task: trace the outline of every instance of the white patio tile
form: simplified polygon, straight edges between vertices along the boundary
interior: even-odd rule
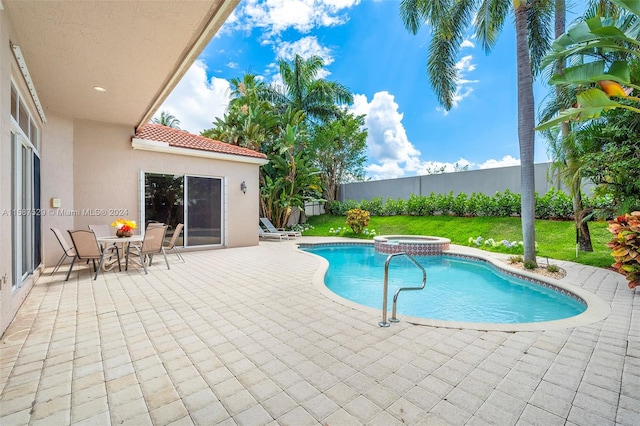
[[[402,321],[386,329],[378,327],[379,315],[339,304],[321,294],[311,282],[319,264],[313,257],[295,252],[290,243],[262,244],[257,247],[185,253],[187,263],[172,263],[172,270],[155,268],[146,276],[138,270],[101,275],[97,284],[85,270],[62,286],[48,286],[65,275],[46,276],[34,287],[0,345],[0,424],[35,424],[199,424],[397,424],[434,425],[446,423],[475,425],[552,424],[638,424],[637,392],[640,382],[640,343],[640,328],[630,319],[640,315],[640,307],[623,279],[607,271],[562,262],[570,282],[595,291],[612,303],[612,314],[600,323],[562,330],[508,333],[415,326]],[[292,259],[282,269],[282,259]]]

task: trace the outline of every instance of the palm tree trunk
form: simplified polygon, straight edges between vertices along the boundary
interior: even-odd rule
[[[534,172],[535,112],[533,89],[533,78],[527,39],[527,10],[524,2],[520,2],[519,6],[515,7],[516,45],[517,53],[517,68],[518,82],[517,86],[518,106],[518,133],[521,167],[521,218],[524,247],[524,261],[536,264],[535,237],[535,185]]]
[[[589,211],[584,209],[582,199],[580,185],[580,179],[576,179],[572,191],[572,198],[574,214],[574,220],[576,229],[577,243],[581,251],[593,252],[593,249],[590,236],[590,232],[588,226],[588,222],[583,219]]]

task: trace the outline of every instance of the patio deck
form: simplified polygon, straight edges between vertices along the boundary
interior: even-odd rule
[[[69,282],[64,283],[65,268],[53,277],[45,274],[34,288],[0,342],[0,425],[100,425],[123,424],[188,425],[192,424],[373,425],[516,425],[640,425],[640,299],[637,291],[628,290],[624,277],[605,270],[564,262],[555,262],[569,272],[564,280],[593,292],[611,304],[612,312],[604,321],[571,329],[519,332],[484,331],[417,326],[403,321],[388,328],[378,328],[379,314],[342,305],[322,295],[312,283],[321,262],[312,256],[297,252],[294,242],[262,242],[256,247],[185,253],[186,263],[178,263],[172,255],[170,271],[158,258],[146,276],[138,269],[101,274],[95,283],[87,270],[74,271]],[[297,242],[316,240],[306,236]]]

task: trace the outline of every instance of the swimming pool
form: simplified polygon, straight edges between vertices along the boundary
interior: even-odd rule
[[[427,284],[424,290],[400,293],[397,309],[398,315],[455,322],[506,324],[547,322],[579,316],[587,310],[587,304],[583,298],[560,288],[553,289],[541,282],[535,283],[528,279],[520,278],[505,273],[486,261],[447,254],[435,256],[415,256],[416,260],[427,269]],[[387,254],[377,253],[371,245],[323,245],[318,246],[304,245],[301,249],[325,258],[330,263],[324,279],[325,286],[337,295],[350,301],[381,310],[384,268]],[[419,286],[422,281],[422,272],[405,257],[398,257],[389,264],[389,302],[398,287]]]

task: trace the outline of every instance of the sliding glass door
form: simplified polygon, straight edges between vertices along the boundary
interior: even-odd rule
[[[12,221],[12,257],[13,281],[12,285],[14,290],[21,287],[23,283],[41,262],[41,224],[39,212],[41,207],[40,202],[40,160],[27,140],[17,132],[11,132],[12,148],[12,205],[10,210]]]
[[[183,246],[219,245],[223,243],[223,237],[222,214],[223,210],[222,179],[209,177],[152,173],[145,173],[144,177],[145,197],[145,222],[161,222],[171,226],[168,232],[169,238],[178,223],[184,223],[184,234],[178,238],[176,245]]]
[[[186,233],[188,246],[221,244],[222,240],[222,190],[221,179],[213,178],[187,176],[187,191],[186,195],[187,203],[188,232]]]

